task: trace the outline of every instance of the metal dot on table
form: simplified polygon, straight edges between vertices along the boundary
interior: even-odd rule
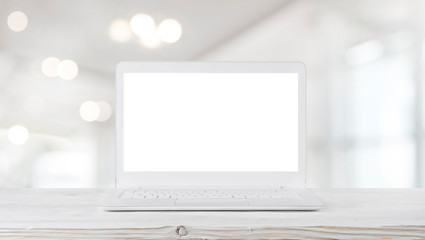
[[[178,226],[176,230],[177,234],[182,237],[187,235],[188,233],[188,232],[184,226]]]

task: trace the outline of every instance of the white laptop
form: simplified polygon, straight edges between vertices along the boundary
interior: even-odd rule
[[[324,207],[324,203],[305,188],[305,157],[306,91],[305,66],[301,63],[289,62],[122,62],[116,68],[116,138],[117,154],[116,185],[117,191],[103,202],[100,208],[110,211],[181,210],[316,210]]]

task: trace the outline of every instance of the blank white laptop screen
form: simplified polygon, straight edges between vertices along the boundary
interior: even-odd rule
[[[196,171],[245,171],[249,172],[268,171],[298,171],[298,73],[124,73],[123,110],[123,169],[128,172],[159,171],[187,172]]]

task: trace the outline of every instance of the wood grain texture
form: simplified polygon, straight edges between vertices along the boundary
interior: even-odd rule
[[[175,225],[156,228],[131,228],[109,229],[71,229],[67,228],[37,229],[6,229],[0,230],[0,238],[11,239],[20,239],[24,238],[37,239],[44,239],[48,238],[59,239],[425,239],[425,228],[422,226],[405,226],[391,227],[371,228],[349,227],[334,227],[326,226],[308,227],[252,228],[227,228],[205,229],[193,227],[188,229],[189,235],[181,237],[177,234]]]
[[[310,212],[293,211],[281,212],[165,212],[105,212],[98,210],[97,205],[113,190],[99,189],[0,189],[0,239],[7,239],[425,239],[425,189],[394,189],[390,190],[376,189],[321,189],[313,190],[329,205],[326,209]],[[175,230],[180,225],[184,225],[188,232],[188,236],[180,237]]]

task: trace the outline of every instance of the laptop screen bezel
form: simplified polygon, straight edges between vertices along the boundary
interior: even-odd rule
[[[305,187],[305,155],[306,81],[305,75],[306,75],[305,65],[300,62],[122,62],[117,65],[115,86],[116,92],[116,177],[116,187],[177,187],[181,186],[200,187],[232,187],[239,186],[243,187],[280,186],[297,188],[301,188]],[[274,172],[206,172],[125,172],[123,167],[124,165],[123,152],[123,136],[124,132],[123,123],[123,107],[124,73],[298,73],[298,172],[283,172],[285,171]]]

